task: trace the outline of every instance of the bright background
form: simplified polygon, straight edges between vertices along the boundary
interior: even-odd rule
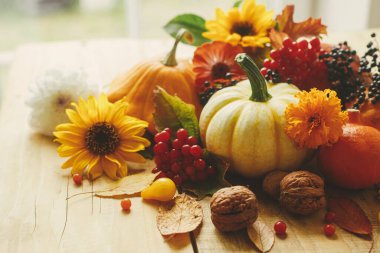
[[[134,38],[169,38],[161,28],[165,23],[177,14],[186,13],[196,13],[207,19],[213,19],[215,6],[227,10],[232,6],[235,0],[0,0],[0,82],[1,82],[17,47],[25,43],[44,42],[68,40],[85,40],[97,38],[127,37]],[[380,0],[257,0],[257,2],[266,4],[269,9],[273,9],[278,14],[286,4],[292,3],[296,4],[295,20],[302,20],[310,16],[315,17],[322,17],[323,23],[328,25],[328,32],[342,32],[359,30],[369,28],[380,27]]]

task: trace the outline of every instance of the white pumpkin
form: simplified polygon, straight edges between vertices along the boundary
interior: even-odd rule
[[[235,59],[245,71],[249,79],[241,82],[234,86],[220,90],[213,95],[202,111],[200,118],[200,125],[201,137],[208,151],[225,158],[231,162],[232,168],[245,177],[257,177],[275,169],[292,171],[299,168],[311,153],[306,149],[298,148],[292,140],[284,132],[285,122],[284,112],[289,103],[297,103],[297,99],[293,96],[300,90],[295,86],[285,83],[273,84],[267,83],[254,62],[245,54],[239,54]]]

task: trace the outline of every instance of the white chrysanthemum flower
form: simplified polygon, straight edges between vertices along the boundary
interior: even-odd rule
[[[27,105],[31,107],[31,112],[29,116],[29,123],[31,127],[40,133],[48,136],[52,136],[56,126],[61,123],[68,122],[68,118],[65,112],[66,109],[70,107],[71,102],[78,101],[79,97],[87,98],[90,95],[97,95],[97,88],[95,84],[90,84],[86,74],[84,71],[64,71],[56,69],[51,69],[46,71],[43,75],[37,78],[30,90],[30,95],[26,102]]]

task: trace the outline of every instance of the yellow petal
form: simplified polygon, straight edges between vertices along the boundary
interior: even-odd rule
[[[127,176],[128,172],[128,168],[126,163],[122,163],[124,164],[119,168],[117,172],[117,176],[120,178]]]
[[[82,128],[87,128],[87,126],[85,122],[82,119],[77,112],[71,109],[66,109],[66,113],[69,118],[71,122],[78,126]]]
[[[71,168],[73,165],[76,159],[81,153],[86,152],[84,151],[84,150],[77,153],[71,157],[67,160],[66,161],[66,162],[61,165],[61,168],[64,169]]]
[[[100,160],[102,158],[99,158],[99,160],[93,167],[89,167],[87,171],[87,176],[90,180],[94,180],[99,177],[103,175],[102,162]]]
[[[119,166],[115,163],[114,163],[109,160],[105,158],[103,159],[101,159],[102,167],[104,173],[110,178],[114,180],[118,180],[117,173]]]
[[[82,148],[66,146],[67,145],[60,145],[57,149],[57,153],[62,157],[66,157],[74,155],[80,151],[83,150]]]
[[[84,170],[90,163],[94,156],[87,151],[84,151],[78,155],[73,164],[71,173],[74,174],[78,173],[81,174],[82,174]]]
[[[98,106],[99,117],[99,121],[101,122],[105,121],[107,114],[108,116],[109,110],[109,103],[107,97],[103,92],[100,96]]]
[[[119,155],[125,160],[131,162],[142,163],[146,162],[145,158],[141,155],[137,153],[123,152],[118,152]]]

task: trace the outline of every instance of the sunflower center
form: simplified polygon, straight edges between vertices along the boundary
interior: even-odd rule
[[[220,62],[219,62],[212,66],[212,71],[211,69],[212,75],[213,80],[225,78],[226,74],[230,71],[230,67],[224,63]]]
[[[93,125],[89,128],[85,138],[86,145],[88,150],[92,153],[96,155],[106,155],[114,152],[120,143],[120,139],[117,131],[115,127],[110,124],[106,122],[98,122]]]
[[[234,23],[230,31],[232,33],[236,33],[242,36],[242,37],[256,34],[254,32],[254,31],[252,23],[248,22],[236,22],[238,23]]]

